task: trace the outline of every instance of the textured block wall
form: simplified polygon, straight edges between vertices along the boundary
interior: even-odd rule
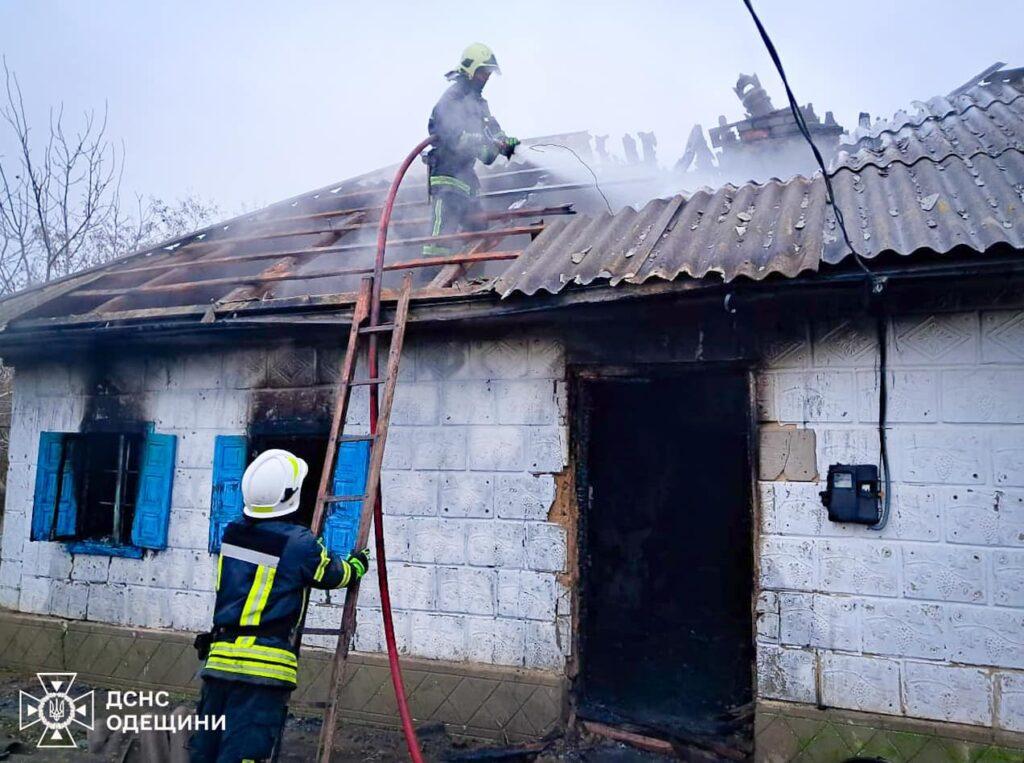
[[[183,353],[170,358],[140,357],[99,369],[71,369],[58,365],[23,367],[16,374],[8,492],[0,558],[0,605],[22,611],[119,624],[197,631],[208,627],[213,601],[213,558],[206,552],[214,437],[245,432],[252,418],[307,415],[327,400],[326,392],[337,371],[338,351],[286,347],[269,351]],[[561,346],[545,339],[406,343],[383,476],[389,567],[398,638],[402,652],[423,657],[562,670],[569,647],[569,598],[558,577],[566,565],[565,529],[547,519],[555,491],[553,475],[563,470],[566,459],[564,361]],[[115,415],[155,422],[157,431],[179,435],[168,549],[139,560],[67,554],[63,544],[28,541],[39,431],[78,431],[84,416]],[[376,572],[371,569],[362,588],[357,650],[383,650]],[[339,624],[343,593],[315,593],[307,621],[322,628]],[[354,390],[348,432],[366,431],[366,387]],[[312,645],[333,646],[333,639],[309,638]]]
[[[1024,312],[1002,310],[898,317],[889,324],[889,447],[893,481],[892,518],[884,531],[831,523],[818,497],[822,482],[760,481],[760,597],[758,603],[758,686],[761,697],[1024,731]],[[761,420],[813,428],[817,445],[817,469],[823,481],[829,463],[878,463],[876,343],[874,326],[836,323],[808,325],[770,345],[758,391]]]

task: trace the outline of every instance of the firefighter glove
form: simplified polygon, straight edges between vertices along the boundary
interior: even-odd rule
[[[357,552],[351,552],[347,557],[346,561],[352,568],[357,579],[361,579],[365,574],[368,568],[369,558],[369,549],[364,549]]]
[[[516,138],[505,136],[501,141],[499,145],[499,153],[507,158],[511,158],[517,146],[520,145],[520,140]]]

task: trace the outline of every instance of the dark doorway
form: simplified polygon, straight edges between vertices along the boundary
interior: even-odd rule
[[[294,518],[294,522],[311,526],[318,487],[324,462],[327,439],[326,434],[274,432],[262,434],[254,433],[250,439],[250,461],[259,454],[269,449],[283,449],[306,461],[309,471],[301,490],[300,507]]]
[[[747,706],[752,700],[752,591],[753,581],[749,449],[750,414],[747,372],[741,370],[703,371],[670,376],[583,379],[579,386],[580,486],[588,504],[581,511],[581,608],[579,714],[602,721],[633,724],[689,740],[744,738],[748,732]]]

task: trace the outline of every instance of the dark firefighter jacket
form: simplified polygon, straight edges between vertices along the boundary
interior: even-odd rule
[[[428,133],[436,137],[436,142],[428,157],[432,188],[445,184],[444,177],[457,181],[449,184],[469,195],[477,192],[479,184],[473,165],[478,160],[489,165],[497,158],[501,129],[496,120],[491,116],[487,102],[482,96],[479,88],[463,75],[455,75],[453,83],[442,96],[434,108],[428,123]]]
[[[297,659],[291,643],[291,636],[307,603],[309,587],[331,589],[348,585],[354,577],[354,570],[346,561],[330,555],[322,541],[314,537],[308,528],[285,521],[244,519],[232,523],[225,529],[217,569],[213,638],[202,675],[206,677],[293,688],[296,684]]]

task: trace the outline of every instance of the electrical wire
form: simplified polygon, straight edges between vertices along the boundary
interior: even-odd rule
[[[598,176],[588,163],[573,149],[566,145],[554,143],[536,143],[529,146],[530,149],[543,153],[540,149],[547,147],[561,148],[571,153],[584,168],[590,173],[594,180],[594,186],[602,198],[610,215],[614,215],[613,209],[606,195],[600,186]]]
[[[880,531],[887,525],[890,516],[891,502],[891,492],[889,462],[886,436],[885,431],[887,416],[887,322],[884,315],[878,316],[876,325],[879,356],[879,407],[878,418],[880,458],[884,482],[882,501],[882,509],[878,522],[870,528]]]
[[[752,5],[751,0],[742,0],[753,20],[782,81],[786,92],[789,107],[800,132],[809,145],[821,172],[826,189],[826,201],[831,207],[846,244],[858,265],[868,277],[874,279],[874,275],[864,262],[854,246],[847,229],[842,211],[836,203],[831,178],[819,149],[814,142],[801,109],[791,88],[780,57],[771,39]]]
[[[820,170],[826,190],[826,201],[832,210],[845,242],[856,263],[864,273],[871,287],[871,294],[877,296],[885,289],[885,278],[877,276],[870,270],[854,246],[847,229],[842,211],[836,203],[832,181],[821,153],[814,141],[787,77],[779,54],[753,6],[751,0],[742,0],[750,15],[783,83],[791,113],[801,134],[809,145]],[[872,529],[882,530],[887,522],[891,503],[891,481],[889,469],[885,426],[887,413],[886,342],[885,315],[879,317],[878,345],[879,359],[879,404],[878,427],[881,463],[884,483],[883,492],[883,509],[878,523],[871,525]]]

